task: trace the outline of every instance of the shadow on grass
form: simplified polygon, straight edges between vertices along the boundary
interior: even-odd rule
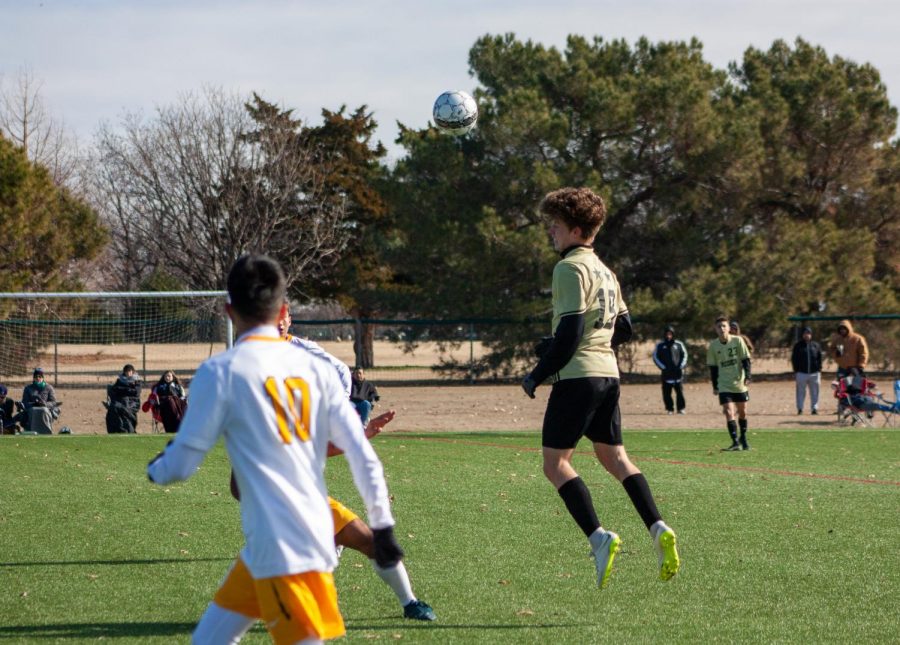
[[[402,624],[397,624],[397,619],[389,616],[361,616],[354,619],[344,619],[347,632],[377,631],[407,629],[437,630],[458,629],[552,629],[575,627],[595,627],[597,623],[530,623],[525,621],[518,623],[497,623],[489,624],[463,623],[457,624],[441,622],[440,618],[435,622],[403,620]],[[367,621],[362,625],[357,621]]]
[[[129,560],[95,560],[73,561],[34,561],[12,562],[0,562],[0,568],[7,567],[48,566],[61,566],[65,565],[80,566],[113,565],[147,565],[168,564],[192,562],[209,562],[230,561],[234,561],[234,555],[230,557],[186,558],[133,559]]]
[[[8,625],[0,626],[0,639],[13,638],[36,639],[58,639],[71,638],[88,639],[142,637],[176,637],[192,634],[197,621],[187,622],[86,623],[60,623],[40,625]],[[347,632],[411,630],[412,629],[433,630],[477,629],[482,630],[526,630],[583,627],[594,626],[588,623],[492,624],[482,624],[404,623],[399,626],[394,618],[382,624],[347,625]],[[257,622],[252,631],[264,634],[263,626]]]
[[[0,626],[0,638],[26,638],[30,639],[47,638],[84,638],[88,639],[130,637],[171,636],[179,636],[191,634],[197,622],[138,622],[136,623],[62,623],[39,625],[6,625]]]
[[[528,624],[523,623],[505,624],[479,624],[475,623],[453,624],[426,622],[418,622],[414,623],[406,622],[400,625],[394,622],[390,624],[345,625],[347,632],[398,630],[407,630],[411,629],[422,630],[455,630],[459,629],[498,630],[524,630],[569,628],[586,627],[593,627],[597,625],[589,623],[550,623]]]

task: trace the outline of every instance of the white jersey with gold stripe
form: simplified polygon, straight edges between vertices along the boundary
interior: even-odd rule
[[[175,441],[207,453],[222,436],[241,492],[241,514],[246,543],[241,555],[255,579],[312,571],[331,571],[336,565],[332,522],[324,476],[328,440],[344,450],[374,529],[394,525],[381,464],[363,433],[357,413],[349,401],[334,367],[280,338],[275,327],[264,326],[244,334],[232,349],[210,358],[200,366],[191,384],[188,408]]]
[[[286,337],[290,342],[329,362],[338,372],[341,382],[344,387],[349,398],[352,386],[352,378],[350,368],[342,361],[327,351],[317,343],[311,340],[291,335]]]

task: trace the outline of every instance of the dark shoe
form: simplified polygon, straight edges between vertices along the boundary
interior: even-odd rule
[[[736,441],[733,443],[728,447],[722,449],[722,451],[741,451],[741,445],[737,442]]]
[[[798,415],[802,415],[802,409],[798,409],[797,412]]]
[[[740,449],[746,451],[750,450],[751,449],[745,437],[741,437],[740,442]]]
[[[816,409],[812,409],[811,411],[811,415],[817,415],[818,413]]]
[[[432,608],[426,603],[418,599],[413,601],[412,601],[403,607],[405,618],[416,620],[431,621],[436,621],[436,616]]]

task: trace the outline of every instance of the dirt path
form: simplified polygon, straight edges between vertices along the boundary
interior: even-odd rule
[[[500,386],[382,387],[377,412],[392,408],[399,413],[390,428],[395,431],[533,431],[540,428],[549,388],[538,388],[536,400],[529,400],[517,385]],[[658,384],[623,385],[621,402],[624,428],[628,430],[651,429],[699,429],[724,430],[724,421],[716,399],[707,383],[688,383],[686,387],[687,415],[665,415]],[[826,384],[820,397],[820,416],[810,416],[807,410],[798,417],[794,404],[794,386],[792,382],[759,382],[751,385],[750,428],[785,429],[819,427],[836,427],[834,414],[835,404],[830,387]],[[62,416],[56,426],[67,425],[77,434],[100,434],[105,432],[102,391],[58,388],[58,398],[64,402]],[[141,412],[138,432],[151,432],[150,415]]]

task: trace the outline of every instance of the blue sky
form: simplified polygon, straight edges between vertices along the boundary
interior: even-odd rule
[[[42,94],[52,113],[87,142],[101,120],[116,122],[124,111],[152,113],[154,106],[175,102],[181,93],[211,85],[244,93],[257,90],[265,99],[281,103],[312,124],[318,122],[321,108],[370,106],[380,126],[378,136],[396,157],[396,120],[415,128],[426,126],[434,98],[444,89],[473,89],[477,83],[468,74],[468,50],[480,35],[513,32],[518,37],[562,48],[569,33],[615,39],[687,40],[695,35],[704,44],[705,58],[718,67],[740,58],[747,47],[768,48],[778,37],[792,42],[798,36],[824,47],[829,54],[873,64],[880,71],[894,106],[900,105],[900,54],[895,32],[900,22],[900,3],[883,0],[671,0],[606,0],[428,1],[395,0],[221,1],[0,0],[0,80],[8,84],[23,67],[43,82]]]

